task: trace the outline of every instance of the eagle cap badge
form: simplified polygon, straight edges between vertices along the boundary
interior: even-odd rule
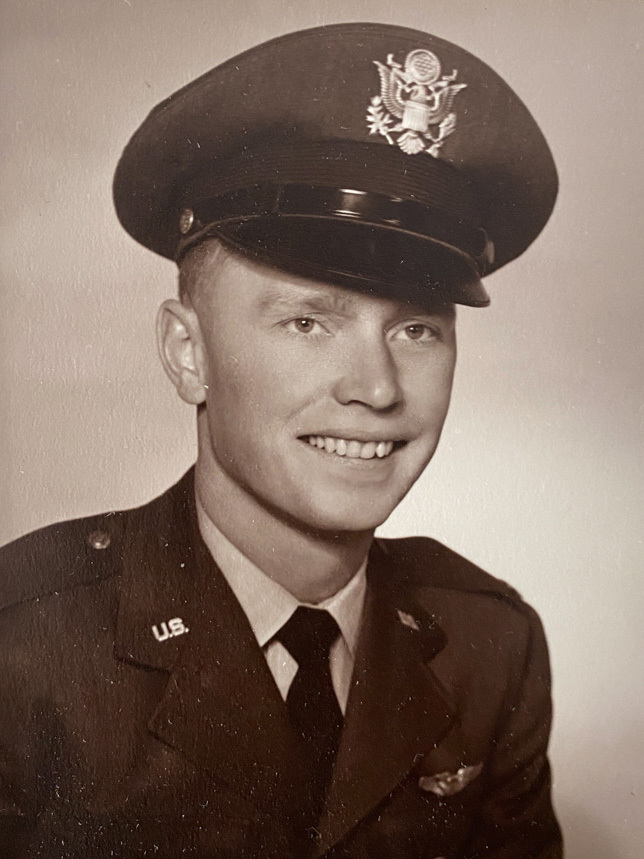
[[[410,52],[405,59],[404,66],[394,60],[394,54],[388,54],[386,64],[374,60],[380,76],[381,93],[371,99],[366,118],[370,134],[380,134],[392,145],[398,145],[405,154],[413,155],[425,152],[434,157],[438,157],[444,141],[455,130],[457,117],[452,108],[456,95],[468,85],[456,81],[458,71],[454,69],[450,75],[441,75],[441,64],[436,55],[425,49],[417,49]]]

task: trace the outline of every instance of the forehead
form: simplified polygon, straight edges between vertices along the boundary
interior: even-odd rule
[[[455,306],[426,286],[408,287],[366,284],[363,288],[347,287],[329,282],[306,278],[257,262],[231,251],[215,241],[206,243],[187,256],[182,265],[182,277],[188,272],[194,287],[191,291],[207,302],[224,300],[240,305],[250,305],[264,312],[318,310],[349,314],[394,307],[450,317],[455,316]]]

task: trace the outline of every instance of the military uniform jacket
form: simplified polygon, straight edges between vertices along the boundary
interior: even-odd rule
[[[535,613],[509,588],[436,542],[422,538],[375,541],[370,557],[363,623],[341,744],[326,807],[313,841],[304,841],[297,823],[298,798],[306,788],[286,708],[246,618],[198,533],[191,471],[174,489],[142,508],[55,525],[25,537],[0,550],[0,855],[14,858],[99,859],[110,857],[327,857],[331,859],[392,859],[561,857],[561,838],[551,805],[546,749],[550,722],[550,681],[544,635]]]

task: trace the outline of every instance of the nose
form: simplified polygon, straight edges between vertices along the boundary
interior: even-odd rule
[[[337,401],[344,405],[355,403],[361,404],[378,411],[390,410],[402,400],[402,390],[399,375],[399,370],[388,347],[383,335],[380,333],[368,338],[359,338],[351,350],[342,355],[341,371],[335,385],[334,395]]]

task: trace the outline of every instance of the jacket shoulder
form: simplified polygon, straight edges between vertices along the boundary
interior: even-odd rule
[[[43,597],[93,582],[111,575],[121,554],[122,540],[127,518],[132,514],[128,512],[110,512],[54,524],[32,532],[0,548],[0,610],[21,603]]]
[[[173,487],[144,505],[129,510],[113,511],[51,525],[28,534],[0,548],[0,610],[22,603],[65,591],[113,576],[121,569],[126,534],[139,535],[146,527],[158,531],[179,510],[185,508],[193,494],[194,474],[192,468]]]
[[[377,539],[378,546],[386,555],[390,563],[409,588],[418,589],[429,587],[486,595],[507,601],[518,607],[527,607],[518,591],[504,581],[489,574],[473,563],[434,539],[423,537],[410,537],[398,539]]]

